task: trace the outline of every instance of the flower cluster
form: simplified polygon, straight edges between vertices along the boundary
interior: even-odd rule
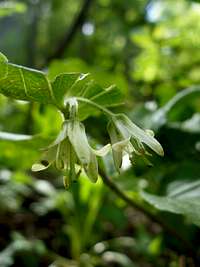
[[[98,178],[98,165],[97,156],[103,157],[112,149],[113,158],[116,169],[120,171],[123,156],[126,152],[133,163],[135,155],[144,157],[150,155],[144,146],[144,144],[162,157],[164,153],[162,148],[158,141],[154,137],[152,131],[144,131],[134,124],[128,117],[123,114],[109,114],[110,120],[108,124],[108,132],[110,136],[111,143],[98,150],[93,149],[89,144],[84,126],[78,119],[77,113],[78,111],[78,104],[76,99],[73,98],[67,101],[68,110],[67,114],[68,118],[63,123],[61,131],[53,143],[49,147],[45,149],[45,153],[40,161],[32,166],[32,171],[40,171],[45,169],[54,164],[56,168],[64,173],[64,183],[67,188],[71,183],[77,179],[82,169],[83,169],[88,177],[92,182],[96,182]]]
[[[77,179],[81,171],[81,168],[83,168],[86,174],[92,182],[96,182],[98,178],[98,167],[97,156],[103,157],[109,152],[110,148],[110,144],[107,145],[98,150],[93,149],[89,144],[85,130],[84,126],[77,118],[77,102],[72,99],[69,103],[69,119],[64,121],[61,130],[59,134],[55,140],[50,146],[45,149],[45,153],[40,161],[32,166],[32,171],[40,171],[46,169],[53,164],[57,169],[62,171],[64,175],[64,183],[65,187],[69,187],[70,184]]]

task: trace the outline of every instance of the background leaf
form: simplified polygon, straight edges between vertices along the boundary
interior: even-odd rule
[[[197,181],[186,181],[174,183],[169,186],[168,191],[166,196],[157,196],[146,192],[142,192],[141,195],[148,203],[152,205],[156,208],[163,211],[167,211],[179,214],[185,215],[189,220],[189,221],[194,223],[199,226],[200,226],[200,180],[195,180]]]
[[[23,3],[17,3],[13,1],[5,2],[5,1],[1,3],[0,4],[0,17],[8,16],[13,14],[14,13],[24,13],[26,10],[26,5]]]

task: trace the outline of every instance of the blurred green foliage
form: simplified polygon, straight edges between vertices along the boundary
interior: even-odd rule
[[[165,152],[165,158],[152,156],[153,167],[149,168],[139,158],[133,168],[124,158],[123,170],[119,176],[116,172],[110,154],[100,163],[118,186],[137,203],[164,219],[168,225],[173,226],[179,234],[192,245],[198,256],[200,252],[199,235],[199,221],[200,125],[200,53],[200,1],[184,0],[98,0],[90,2],[89,8],[66,47],[61,57],[48,60],[71,29],[85,1],[59,0],[23,0],[19,1],[0,1],[0,49],[12,62],[30,67],[47,71],[50,79],[63,72],[90,72],[96,81],[104,88],[116,84],[125,99],[125,105],[112,110],[127,113],[131,119],[141,127],[153,129]],[[75,184],[67,191],[63,187],[61,174],[52,168],[42,173],[33,174],[30,170],[31,165],[38,157],[41,148],[45,147],[58,133],[62,122],[61,114],[53,107],[39,104],[13,100],[0,95],[0,195],[1,199],[0,212],[0,267],[16,266],[35,267],[39,266],[62,267],[66,266],[105,267],[109,266],[140,267],[162,267],[195,266],[183,244],[177,241],[175,236],[167,234],[154,222],[149,220],[141,213],[132,209],[106,187],[99,178],[98,184],[91,184],[83,173]],[[91,143],[97,147],[108,142],[105,117],[97,112],[85,120]],[[27,136],[36,134],[35,139],[27,140]],[[16,141],[14,134],[20,134],[20,140]]]

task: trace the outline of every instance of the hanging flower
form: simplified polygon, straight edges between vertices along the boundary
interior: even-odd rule
[[[134,162],[134,156],[142,156],[147,162],[146,156],[151,155],[146,149],[143,144],[147,145],[150,148],[159,155],[161,156],[165,155],[161,145],[159,143],[154,137],[153,131],[149,130],[144,131],[132,122],[128,117],[123,114],[114,115],[108,125],[108,130],[111,140],[113,157],[116,168],[119,172],[122,164],[123,153],[129,154],[129,157],[132,163]]]
[[[144,146],[144,144],[151,148],[151,149],[162,157],[164,153],[162,148],[158,141],[153,136],[153,131],[144,131],[137,126],[123,114],[118,114],[116,115],[110,112],[107,112],[111,120],[108,125],[108,130],[111,141],[111,145],[109,144],[98,150],[93,149],[89,144],[84,126],[78,119],[78,103],[76,98],[71,98],[66,100],[66,111],[65,118],[68,118],[63,123],[61,131],[55,140],[50,146],[46,148],[41,160],[32,166],[32,171],[41,171],[53,164],[57,169],[62,171],[64,175],[64,183],[67,188],[71,183],[77,179],[82,169],[83,169],[88,177],[92,182],[96,182],[98,178],[98,165],[97,156],[104,157],[110,150],[112,144],[112,150],[114,162],[117,170],[120,171],[122,163],[123,154],[127,152],[132,163],[133,163],[135,156],[141,156],[145,159],[150,154]]]
[[[75,181],[78,177],[82,168],[83,168],[85,172],[88,177],[92,182],[96,182],[98,178],[98,167],[97,156],[105,156],[111,148],[109,144],[98,150],[93,149],[89,144],[87,138],[84,125],[76,119],[70,119],[63,122],[61,131],[56,139],[46,150],[41,160],[37,163],[32,166],[32,171],[40,171],[46,169],[51,165],[54,164],[57,169],[63,171],[64,175],[64,181],[66,188],[70,185],[72,181]],[[80,167],[76,169],[76,165],[79,165]]]

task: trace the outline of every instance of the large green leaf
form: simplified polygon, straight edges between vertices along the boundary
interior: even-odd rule
[[[71,97],[72,95],[73,97],[73,87],[77,84],[79,84],[81,80],[85,80],[83,79],[87,76],[80,73],[66,73],[64,74],[58,75],[52,83],[52,87],[54,95],[57,101],[58,102],[62,104],[63,101],[65,96]]]
[[[122,102],[123,97],[121,93],[117,87],[113,85],[108,88],[104,89],[94,81],[91,81],[82,93],[82,97],[88,99],[96,104],[100,105],[101,107],[110,108],[124,104]],[[89,116],[90,114],[94,115],[97,110],[93,106],[89,105],[86,103],[80,103],[79,108],[79,118],[82,120]]]
[[[7,63],[8,61],[6,57],[1,53],[0,54],[0,79],[6,76],[7,74]]]
[[[8,68],[7,71],[7,75],[0,76],[0,92],[6,96],[16,99],[22,100],[33,101],[37,101],[41,103],[54,103],[54,97],[52,89],[50,84],[45,74],[41,72],[31,69],[16,65],[10,63],[6,63]],[[5,66],[5,62],[1,63],[0,67]]]
[[[93,81],[88,74],[76,73],[64,73],[57,75],[53,81],[50,81],[45,73],[32,69],[9,63],[4,55],[0,53],[0,92],[6,96],[15,99],[30,101],[37,101],[46,104],[55,104],[58,108],[63,109],[67,98],[76,97],[81,97],[84,101],[84,98],[104,107],[112,107],[121,104],[122,95],[120,91],[114,86],[104,89]],[[80,104],[79,109],[79,118],[84,119],[88,116],[94,113],[97,109],[88,104],[83,101],[79,100]]]
[[[77,73],[65,73],[57,76],[51,83],[56,100],[62,106],[66,98],[73,97],[80,97],[86,99],[88,99],[93,102],[103,107],[109,108],[110,107],[114,107],[122,104],[122,94],[116,86],[111,86],[108,88],[104,89],[98,84],[94,81],[90,79],[92,78],[87,74]],[[79,118],[82,120],[88,116],[97,112],[97,109],[87,103],[80,102],[79,107]]]
[[[35,162],[39,156],[40,152],[40,149],[45,147],[53,140],[50,138],[43,137],[39,135],[34,136],[28,135],[16,134],[5,132],[0,132],[0,165],[2,166],[6,166],[12,168],[29,169],[31,165],[31,163]]]
[[[144,192],[140,193],[145,200],[156,208],[163,211],[168,211],[173,213],[185,215],[191,222],[199,226],[200,226],[200,183],[199,179],[194,181],[180,181],[171,183],[168,187],[167,194],[164,196],[158,196]]]

